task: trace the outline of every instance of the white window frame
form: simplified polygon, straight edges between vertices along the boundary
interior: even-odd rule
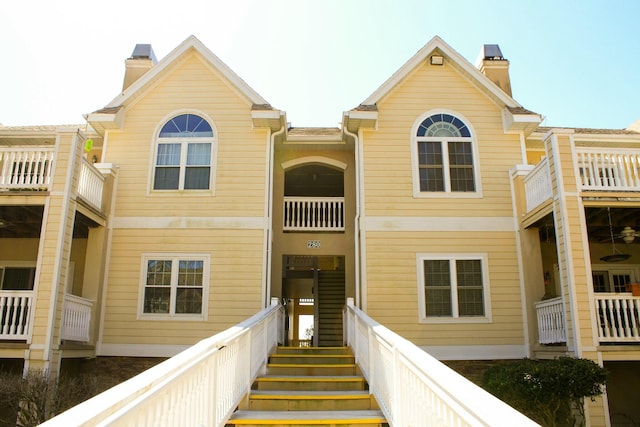
[[[150,160],[148,190],[147,195],[165,195],[175,193],[186,194],[195,196],[199,195],[204,196],[215,195],[215,190],[217,166],[218,138],[218,132],[214,122],[208,115],[201,111],[189,109],[181,109],[173,112],[167,115],[160,121],[155,130],[152,143],[153,149]],[[184,189],[184,184],[186,172],[187,152],[189,143],[210,143],[211,147],[209,189]],[[157,163],[158,152],[160,144],[180,144],[179,184],[177,189],[155,189],[155,174]],[[213,137],[159,137],[160,132],[164,126],[169,120],[183,114],[191,114],[199,116],[207,121],[212,129]]]
[[[592,291],[597,294],[610,293],[619,293],[612,289],[615,275],[623,275],[628,274],[632,283],[637,281],[639,276],[638,272],[639,270],[638,265],[634,264],[626,264],[617,266],[613,266],[609,264],[591,264],[592,276],[595,274],[602,273],[607,275],[609,289],[605,292],[595,292],[595,286],[592,282]]]
[[[410,147],[412,167],[413,194],[414,198],[482,198],[482,191],[478,145],[475,131],[468,120],[462,115],[454,111],[442,109],[438,109],[429,111],[418,117],[412,126],[410,139],[411,147]],[[420,186],[420,181],[418,143],[423,141],[440,142],[442,146],[443,160],[443,167],[444,191],[421,191]],[[448,142],[457,142],[459,141],[470,142],[472,151],[473,161],[473,172],[475,191],[466,192],[456,191],[451,191],[450,170],[448,152]],[[419,128],[423,121],[429,117],[437,114],[447,114],[455,117],[462,121],[470,131],[471,137],[452,137],[448,138],[438,137],[418,137],[417,134]]]
[[[21,290],[17,291],[13,290],[5,290],[8,292],[33,292],[36,290],[38,279],[38,275],[39,273],[35,262],[25,261],[0,261],[0,291],[3,291],[2,286],[4,286],[3,280],[4,278],[4,268],[12,268],[33,269],[35,270],[34,275],[34,285],[33,289],[27,290]]]
[[[416,257],[417,269],[417,279],[419,323],[492,323],[492,318],[491,306],[488,253],[454,253],[446,254],[418,253]],[[466,316],[460,317],[458,313],[456,277],[456,270],[452,268],[451,298],[452,312],[452,316],[434,316],[430,317],[426,315],[426,300],[425,291],[424,260],[448,260],[454,267],[457,260],[480,260],[482,271],[483,293],[484,316]]]
[[[138,309],[138,320],[169,320],[192,321],[206,321],[208,318],[208,302],[210,282],[210,272],[211,262],[209,254],[197,253],[144,253],[141,258]],[[172,268],[170,307],[169,313],[144,313],[144,300],[146,285],[148,260],[170,260],[175,263],[186,260],[191,261],[203,261],[203,271],[202,308],[201,313],[196,314],[188,313],[182,313],[176,314],[175,311],[177,284],[177,278],[178,270]]]

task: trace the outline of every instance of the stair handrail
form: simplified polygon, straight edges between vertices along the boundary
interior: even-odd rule
[[[228,329],[201,341],[175,356],[108,390],[60,414],[40,425],[44,427],[89,426],[106,426],[115,423],[119,425],[146,425],[163,426],[190,425],[224,426],[236,407],[249,391],[255,378],[264,371],[269,354],[280,344],[284,343],[284,323],[283,308],[274,297],[270,305],[248,319]]]
[[[352,350],[371,391],[390,425],[398,427],[410,425],[415,427],[437,425],[510,427],[515,425],[523,427],[538,426],[535,422],[465,378],[412,343],[378,323],[354,305],[354,298],[348,298],[345,310],[345,341]]]

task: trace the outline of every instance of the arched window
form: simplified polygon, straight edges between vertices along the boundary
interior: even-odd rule
[[[211,184],[212,151],[214,140],[214,135],[211,125],[203,118],[194,114],[182,114],[172,118],[164,124],[159,133],[157,146],[153,190],[205,190],[210,188]]]
[[[417,145],[417,156],[419,188],[419,192],[475,192],[476,190],[472,139],[469,127],[460,119],[450,114],[442,113],[430,115],[420,123],[415,134],[415,141]]]

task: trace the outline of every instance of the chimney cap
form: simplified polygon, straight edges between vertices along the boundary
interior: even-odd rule
[[[136,44],[136,45],[131,55],[130,59],[151,59],[154,65],[157,63],[157,58],[156,60],[155,54],[152,48],[151,44]]]
[[[481,54],[485,60],[503,60],[505,59],[502,53],[498,44],[484,44]]]

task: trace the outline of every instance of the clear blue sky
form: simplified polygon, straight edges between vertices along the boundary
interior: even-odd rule
[[[440,36],[473,64],[483,43],[497,43],[510,63],[514,98],[524,106],[545,116],[547,126],[624,128],[640,118],[640,0],[540,0],[536,1],[422,0],[206,0],[154,1],[23,0],[0,2],[0,123],[7,125],[56,124],[83,123],[82,115],[100,108],[116,97],[121,89],[125,61],[137,43],[151,43],[159,60],[193,33],[199,39],[274,107],[284,110],[293,126],[336,126],[343,112],[358,105],[435,35]]]

